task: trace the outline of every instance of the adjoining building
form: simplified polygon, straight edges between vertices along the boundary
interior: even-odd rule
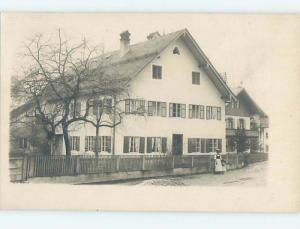
[[[227,104],[225,108],[226,120],[226,152],[234,152],[236,149],[236,145],[233,140],[236,136],[238,130],[243,130],[246,140],[246,148],[251,152],[261,152],[266,153],[269,151],[268,138],[269,132],[268,134],[269,123],[267,114],[257,105],[247,92],[245,88],[238,87],[231,90],[235,93],[237,100],[231,102]]]
[[[238,93],[234,93],[225,82],[186,28],[163,36],[156,32],[147,35],[147,41],[130,45],[130,33],[126,31],[121,33],[120,50],[104,54],[105,60],[109,62],[113,69],[106,68],[106,74],[115,71],[123,77],[131,79],[130,88],[130,97],[120,104],[120,108],[124,110],[125,115],[121,124],[114,128],[101,127],[100,134],[100,154],[107,155],[115,154],[138,155],[142,154],[157,155],[172,154],[176,155],[189,154],[209,154],[220,148],[222,152],[234,151],[233,146],[227,145],[235,127],[245,128],[247,136],[258,138],[263,145],[263,151],[267,151],[266,139],[267,127],[267,117],[244,90]],[[72,154],[93,154],[95,147],[95,127],[88,123],[73,123],[69,129]],[[55,154],[65,155],[64,141],[62,133],[58,131],[56,138],[56,147]],[[80,105],[79,113],[85,111],[86,102],[84,97],[77,101]],[[253,118],[258,124],[257,131],[250,127],[250,122]],[[12,112],[13,118],[19,115],[25,110],[20,108]],[[109,99],[105,101],[99,96],[98,101],[108,104],[112,103]],[[23,138],[21,146],[29,146]],[[97,111],[93,110],[89,115],[96,115]],[[141,116],[137,111],[143,111]],[[238,126],[233,125],[238,122]]]

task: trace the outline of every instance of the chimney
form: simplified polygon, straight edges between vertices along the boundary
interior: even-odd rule
[[[151,40],[157,38],[161,36],[159,32],[157,31],[150,33],[147,37],[148,40]]]
[[[119,35],[121,36],[120,41],[120,56],[124,56],[129,50],[130,40],[130,34],[127,29],[126,31],[123,32]]]

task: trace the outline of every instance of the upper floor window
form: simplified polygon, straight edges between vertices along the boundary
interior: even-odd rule
[[[234,129],[234,122],[233,118],[227,118],[226,121],[226,128],[229,129]]]
[[[212,119],[213,120],[218,119],[216,120],[221,120],[221,107],[210,106],[206,106],[206,119],[208,120]]]
[[[126,99],[125,102],[125,113],[129,114],[129,113],[133,114],[137,114],[142,115],[145,113],[145,100],[135,99]]]
[[[186,106],[185,104],[171,103],[169,105],[169,117],[178,117],[185,118],[186,116]]]
[[[244,129],[245,127],[245,123],[244,119],[239,119],[238,126],[239,129]]]
[[[148,101],[148,115],[151,116],[157,116],[166,117],[166,106],[167,106],[166,102],[160,102],[152,101]]]
[[[189,118],[194,119],[204,119],[204,106],[202,105],[194,105],[190,104],[189,107]]]
[[[81,103],[78,101],[77,100],[75,104],[73,101],[70,105],[70,110],[69,112],[70,116],[74,118],[75,117],[80,117],[81,113]]]
[[[162,67],[157,65],[152,65],[152,78],[155,79],[162,79]]]
[[[199,85],[200,85],[200,72],[192,72],[192,84]]]
[[[106,98],[104,99],[100,99],[96,100],[96,99],[92,101],[92,105],[90,107],[90,113],[91,113],[96,116],[100,116],[104,113],[110,113],[112,108],[112,99],[110,98]]]

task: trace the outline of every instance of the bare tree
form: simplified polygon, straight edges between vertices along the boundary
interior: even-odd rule
[[[70,124],[78,120],[76,116],[72,115],[76,110],[71,110],[70,105],[75,104],[79,99],[81,95],[82,86],[99,72],[98,68],[94,66],[94,62],[93,58],[97,55],[97,51],[96,47],[90,47],[85,39],[75,45],[68,40],[63,38],[59,29],[55,41],[45,40],[43,36],[39,34],[34,36],[28,43],[24,43],[25,50],[24,53],[24,58],[28,59],[28,63],[23,68],[23,73],[24,77],[20,82],[16,84],[14,92],[17,96],[21,91],[24,95],[24,100],[28,103],[32,104],[32,108],[26,114],[27,117],[34,117],[40,120],[49,138],[52,142],[58,128],[62,128],[67,155],[71,154],[68,130]]]

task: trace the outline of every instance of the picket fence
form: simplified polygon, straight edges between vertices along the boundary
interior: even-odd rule
[[[147,155],[142,155],[132,156],[128,155],[122,156],[117,155],[113,156],[88,156],[78,155],[74,156],[56,155],[26,155],[21,158],[19,156],[20,172],[19,181],[24,181],[30,178],[39,177],[71,176],[75,176],[85,174],[98,174],[120,172],[142,171],[159,170],[164,170],[180,168],[196,168],[201,169],[202,172],[211,172],[213,168],[213,155],[182,155],[178,156],[170,155],[155,156]],[[239,154],[227,154],[223,155],[223,159],[226,161],[228,170],[233,169],[240,168],[248,164],[267,160],[269,155],[260,153],[247,155]]]

